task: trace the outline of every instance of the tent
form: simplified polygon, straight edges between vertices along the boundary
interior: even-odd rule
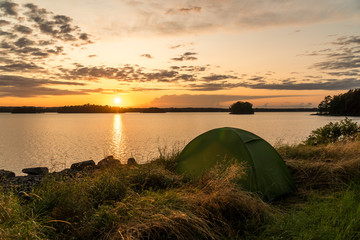
[[[237,128],[224,127],[211,130],[200,135],[191,141],[183,150],[180,154],[176,166],[176,172],[193,177],[202,175],[204,171],[208,170],[217,164],[230,162],[236,160],[245,164],[246,177],[240,181],[241,186],[250,191],[258,193],[264,200],[272,200],[282,195],[292,192],[295,188],[294,182],[283,160],[273,147],[263,139],[253,133]]]

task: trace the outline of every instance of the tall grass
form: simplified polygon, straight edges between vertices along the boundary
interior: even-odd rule
[[[23,202],[19,197],[10,192],[5,193],[2,191],[0,191],[0,239],[44,239],[48,228],[46,218],[42,218],[33,213],[30,208],[24,207]]]
[[[351,239],[360,239],[360,188],[360,184],[353,184],[347,191],[334,194],[323,195],[319,193],[313,193],[306,205],[293,209],[289,212],[274,218],[274,222],[268,225],[265,231],[259,236],[256,238],[263,239],[271,239],[278,240],[282,239],[290,240],[317,239],[321,240],[336,239],[340,240]]]
[[[276,147],[280,154],[285,160],[297,184],[299,189],[328,189],[335,190],[347,187],[351,180],[360,176],[360,141],[356,141],[352,142],[340,142],[326,145],[312,146],[304,145],[288,146],[284,145]]]

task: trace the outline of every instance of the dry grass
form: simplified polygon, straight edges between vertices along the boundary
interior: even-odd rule
[[[336,190],[347,186],[349,182],[360,176],[360,142],[338,142],[340,143],[331,144],[324,146],[306,146],[302,145],[289,147],[289,146],[278,147],[280,153],[284,158],[290,170],[297,185],[300,190],[319,189],[329,189]]]
[[[304,145],[303,144],[290,146],[291,145],[281,145],[275,147],[279,153],[285,160],[289,159],[296,160],[316,161],[337,162],[350,159],[358,159],[360,155],[360,141],[354,141],[352,142],[339,142],[331,144],[314,146]]]
[[[219,168],[211,172],[205,177],[195,182],[190,182],[180,188],[174,189],[170,191],[153,193],[142,196],[139,195],[130,197],[123,205],[119,206],[123,215],[134,214],[129,219],[127,224],[121,226],[114,239],[215,239],[230,238],[236,236],[239,232],[244,231],[250,226],[249,222],[252,222],[254,226],[260,223],[269,213],[269,207],[258,198],[240,189],[234,182],[237,178],[241,177],[241,166],[233,164],[219,174]]]

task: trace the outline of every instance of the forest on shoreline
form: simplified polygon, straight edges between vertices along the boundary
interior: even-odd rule
[[[45,113],[49,112],[58,113],[129,113],[134,112],[143,113],[147,113],[186,112],[231,112],[228,108],[168,108],[157,108],[153,107],[147,108],[129,108],[115,107],[106,105],[102,105],[84,104],[86,105],[81,105],[58,107],[30,107],[26,106],[22,107],[0,107],[0,112],[17,113]],[[254,108],[254,112],[316,112],[318,108]]]

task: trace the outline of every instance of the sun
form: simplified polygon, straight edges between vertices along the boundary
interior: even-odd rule
[[[122,99],[119,97],[115,97],[114,99],[114,103],[118,105],[122,103]]]

